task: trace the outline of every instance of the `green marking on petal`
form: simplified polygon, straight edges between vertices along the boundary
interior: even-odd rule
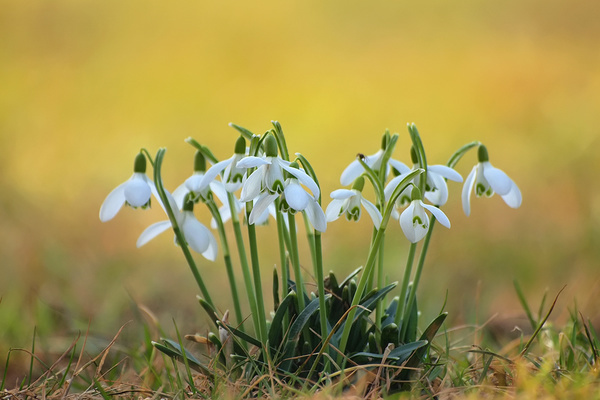
[[[475,189],[476,196],[480,197],[485,194],[488,190],[485,185],[481,184],[482,183],[477,183]]]

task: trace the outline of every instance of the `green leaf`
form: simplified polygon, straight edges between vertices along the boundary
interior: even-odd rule
[[[153,341],[152,344],[155,348],[163,353],[168,356],[180,362],[183,362],[183,354],[180,345],[176,342],[172,340],[162,338],[163,344]],[[214,374],[186,349],[185,349],[185,356],[188,360],[189,366],[198,372],[202,373],[212,378]]]
[[[285,351],[283,355],[284,360],[281,365],[281,369],[288,371],[290,370],[294,356],[294,350],[298,343],[300,336],[300,334],[311,317],[319,308],[319,299],[317,298],[308,303],[291,325],[285,346]],[[327,301],[331,297],[331,293],[325,296]]]
[[[245,128],[240,126],[233,123],[229,123],[229,127],[230,126],[237,130],[240,134],[246,138],[246,139],[251,140],[253,136],[255,136],[252,132]]]
[[[223,328],[231,332],[231,333],[239,338],[244,341],[252,345],[262,348],[262,346],[261,342],[257,339],[242,331],[241,331],[230,325],[223,324],[222,322],[218,321],[218,326]]]
[[[206,312],[211,320],[215,326],[216,327],[218,327],[218,319],[216,311],[211,305],[202,298],[200,296],[196,296],[199,302],[202,307]]]
[[[283,335],[283,331],[284,327],[282,325],[283,320],[287,312],[292,312],[292,305],[296,296],[297,296],[295,292],[290,292],[282,301],[277,310],[272,320],[268,336],[268,339],[271,346],[278,348],[281,342]]]

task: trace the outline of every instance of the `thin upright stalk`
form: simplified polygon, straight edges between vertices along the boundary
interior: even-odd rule
[[[357,311],[357,307],[364,292],[370,274],[372,273],[380,243],[384,235],[385,227],[383,223],[379,230],[378,230],[370,249],[365,267],[360,279],[349,310],[341,337],[339,348],[338,364],[342,363],[350,331],[353,325],[352,322],[353,321]]]
[[[315,272],[315,277],[317,285],[319,301],[319,310],[321,330],[321,339],[323,343],[328,336],[327,319],[328,321],[327,309],[325,299],[324,277],[322,261],[322,253],[321,232],[315,230],[314,233],[315,260],[316,262],[314,266]]]
[[[214,304],[206,286],[202,278],[182,232],[179,226],[175,213],[167,196],[162,180],[161,171],[162,163],[166,149],[163,148],[158,150],[154,164],[154,180],[156,188],[172,226],[173,230],[181,249],[200,290],[205,301],[214,308]]]
[[[395,318],[395,323],[398,327],[403,321],[403,316],[405,311],[406,305],[406,296],[410,282],[410,279],[412,275],[412,268],[414,261],[417,245],[416,243],[412,243],[410,246],[404,273],[401,289],[399,300],[399,308],[397,311]]]
[[[235,199],[233,193],[228,193],[228,198],[232,219],[232,223],[236,240],[236,243],[245,285],[255,332],[258,336],[260,328],[259,329],[260,324],[258,318],[258,312],[254,288],[250,272],[241,230],[240,223],[235,205]]]
[[[403,316],[403,321],[401,329],[401,336],[399,337],[404,337],[408,324],[404,323],[408,320],[410,313],[416,298],[416,293],[419,283],[421,274],[423,269],[424,263],[433,229],[436,221],[435,217],[432,218],[429,229],[424,239],[423,246],[420,255],[419,260],[415,274],[414,282],[410,290],[406,308],[404,309]]]
[[[257,242],[256,238],[255,225],[248,223],[248,235],[250,247],[252,271],[256,298],[258,323],[258,332],[259,339],[264,346],[267,340],[266,314],[265,311],[262,286]],[[252,209],[252,202],[246,203],[247,220],[248,220]]]
[[[286,228],[282,213],[279,210],[279,200],[276,200],[276,210],[277,208],[276,217],[277,223],[278,239],[280,258],[282,277],[282,298],[288,295],[289,289],[289,276],[288,259],[286,251]]]
[[[235,280],[235,275],[233,269],[230,252],[223,222],[216,204],[211,200],[206,203],[209,208],[213,217],[216,221],[221,243],[225,265],[231,290],[238,329],[244,331],[243,322],[243,315],[241,309],[237,287]]]
[[[298,295],[298,301],[299,309],[303,310],[305,306],[304,291],[304,287],[300,265],[298,247],[296,227],[295,219],[295,215],[288,214],[289,233],[291,245],[289,249],[292,261],[292,266],[294,270],[294,276],[296,284],[296,291]]]

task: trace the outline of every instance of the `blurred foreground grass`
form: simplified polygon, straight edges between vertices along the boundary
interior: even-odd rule
[[[90,324],[99,337],[109,338],[131,317],[132,298],[156,312],[166,327],[174,317],[184,332],[206,329],[204,317],[194,301],[197,292],[169,234],[137,251],[134,241],[145,226],[162,218],[159,210],[143,213],[126,210],[110,223],[101,224],[96,214],[107,192],[130,175],[131,161],[140,147],[169,147],[164,171],[171,190],[190,174],[192,150],[182,140],[191,135],[222,158],[230,154],[235,134],[226,124],[231,121],[262,134],[273,118],[281,121],[292,152],[301,151],[317,169],[324,194],[338,188],[339,174],[358,152],[375,153],[383,129],[406,134],[405,122],[416,122],[433,163],[443,163],[458,146],[478,138],[488,146],[492,162],[513,177],[523,191],[524,203],[518,211],[508,209],[499,198],[476,201],[470,218],[463,217],[459,202],[460,187],[453,184],[447,212],[453,224],[451,231],[437,230],[424,274],[420,299],[424,315],[441,307],[447,292],[451,324],[482,322],[495,313],[511,314],[520,310],[511,282],[518,280],[532,302],[540,301],[546,287],[551,295],[567,284],[553,318],[564,320],[575,301],[588,317],[598,317],[600,191],[594,181],[600,168],[599,147],[600,101],[599,3],[580,0],[488,3],[479,2],[410,4],[383,2],[272,2],[225,5],[219,3],[185,1],[177,4],[108,1],[0,2],[0,145],[4,153],[0,169],[0,355],[10,347],[28,347],[35,325],[41,338],[66,338]],[[370,231],[366,220],[354,225],[340,221],[330,224],[324,238],[325,268],[347,272],[364,263]],[[398,227],[391,227],[386,248],[390,280],[399,279],[407,246]],[[223,264],[204,264],[206,279],[215,287],[225,281]],[[408,161],[408,137],[399,143],[396,158]],[[465,177],[476,158],[472,157],[457,168]],[[263,265],[269,270],[275,261],[266,247]],[[216,303],[229,307],[224,284]],[[126,328],[136,338],[136,328]]]

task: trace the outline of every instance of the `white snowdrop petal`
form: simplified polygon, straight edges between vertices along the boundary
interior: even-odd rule
[[[483,171],[483,175],[487,181],[494,191],[500,195],[506,195],[510,190],[513,184],[512,180],[508,176],[508,175],[501,170],[492,166],[488,161],[487,163],[483,163],[484,165]]]
[[[342,173],[340,178],[340,182],[342,186],[347,186],[353,183],[355,179],[359,177],[363,173],[364,169],[358,160],[353,160],[346,168]]]
[[[209,245],[209,235],[211,234],[206,227],[195,218],[191,211],[185,211],[186,215],[183,221],[181,229],[186,241],[191,249],[200,254],[206,251]]]
[[[271,164],[271,162],[261,157],[251,156],[247,156],[240,160],[236,165],[239,168],[250,168],[259,167],[263,165]]]
[[[501,195],[502,198],[508,206],[512,208],[519,208],[522,202],[522,196],[520,191],[516,184],[515,185],[513,181],[513,184],[510,190],[506,195]]]
[[[311,201],[308,205],[305,210],[307,216],[309,220],[315,229],[320,232],[326,232],[327,222],[325,214],[322,209],[316,201]]]
[[[218,246],[216,240],[216,239],[213,234],[209,231],[208,234],[209,243],[208,247],[206,251],[202,253],[203,256],[210,261],[215,261],[217,257],[218,253]]]
[[[210,183],[214,181],[219,174],[234,161],[235,156],[225,160],[221,161],[215,164],[207,170],[202,179],[200,185],[202,188],[207,187]]]
[[[300,183],[307,187],[315,198],[319,198],[320,192],[318,185],[316,183],[305,171],[287,166],[282,166],[283,170],[284,169],[300,181]]]
[[[299,184],[295,183],[291,183],[286,186],[284,190],[285,198],[289,206],[293,209],[297,211],[301,211],[305,209],[308,205],[309,201],[311,200],[310,196]]]
[[[184,200],[186,196],[190,191],[187,187],[185,183],[183,183],[183,184],[176,188],[173,192],[172,196],[174,199],[178,209],[182,209],[183,207]]]
[[[221,181],[213,181],[209,183],[210,190],[213,192],[220,202],[224,204],[228,204],[228,193],[224,185]]]
[[[388,200],[390,199],[392,194],[400,182],[404,178],[403,174],[398,176],[394,177],[386,186],[384,190],[384,194],[386,201],[390,201]]]
[[[126,201],[124,193],[124,189],[127,182],[124,182],[111,191],[106,198],[102,204],[100,209],[99,216],[100,220],[104,222],[108,221],[114,218]]]
[[[270,194],[267,192],[265,192],[254,202],[252,210],[249,217],[249,223],[254,224],[257,218],[261,216],[268,208],[270,204],[272,204],[279,195],[277,194]]]
[[[368,213],[373,221],[374,225],[377,230],[379,229],[382,221],[382,217],[380,212],[374,204],[367,200],[361,197],[361,201],[362,205]]]
[[[407,238],[411,243],[416,243],[418,240],[415,234],[415,230],[413,224],[413,211],[415,207],[414,203],[411,203],[401,214],[399,220],[400,225],[403,232]]]
[[[130,180],[125,183],[124,188],[124,195],[126,200],[131,206],[135,207],[139,207],[143,206],[149,202],[151,194],[151,190],[147,182],[140,176],[136,173]],[[140,175],[144,176],[143,174]]]
[[[424,204],[423,202],[422,206],[431,212],[440,223],[444,226],[448,228],[451,226],[450,222],[448,218],[442,210],[437,207],[430,205]]]
[[[153,224],[146,228],[139,237],[136,244],[138,248],[144,245],[157,236],[171,227],[171,222],[168,220],[164,221],[161,221]]]
[[[325,212],[327,222],[331,222],[339,218],[339,217],[345,210],[344,211],[344,206],[346,205],[345,201],[341,199],[334,199],[328,206]]]
[[[248,177],[244,183],[240,197],[240,201],[245,202],[251,201],[260,195],[262,183],[264,175],[264,168],[258,168]]]
[[[357,194],[355,191],[347,189],[338,189],[331,192],[330,197],[334,199],[342,200],[347,199],[353,196],[356,196]]]
[[[464,184],[461,196],[462,200],[463,210],[466,216],[470,216],[470,200],[474,185],[476,176],[477,167],[475,165],[467,177]]]
[[[202,191],[204,189],[201,185],[204,176],[204,172],[194,172],[194,174],[185,180],[185,185],[189,190],[190,191],[198,193]]]
[[[397,160],[389,158],[388,164],[392,166],[395,169],[402,175],[407,173],[411,171],[410,167],[409,167],[403,163]]]
[[[462,176],[458,172],[451,168],[447,166],[443,165],[431,165],[427,167],[428,171],[440,175],[445,178],[457,182],[462,182],[463,180]]]

